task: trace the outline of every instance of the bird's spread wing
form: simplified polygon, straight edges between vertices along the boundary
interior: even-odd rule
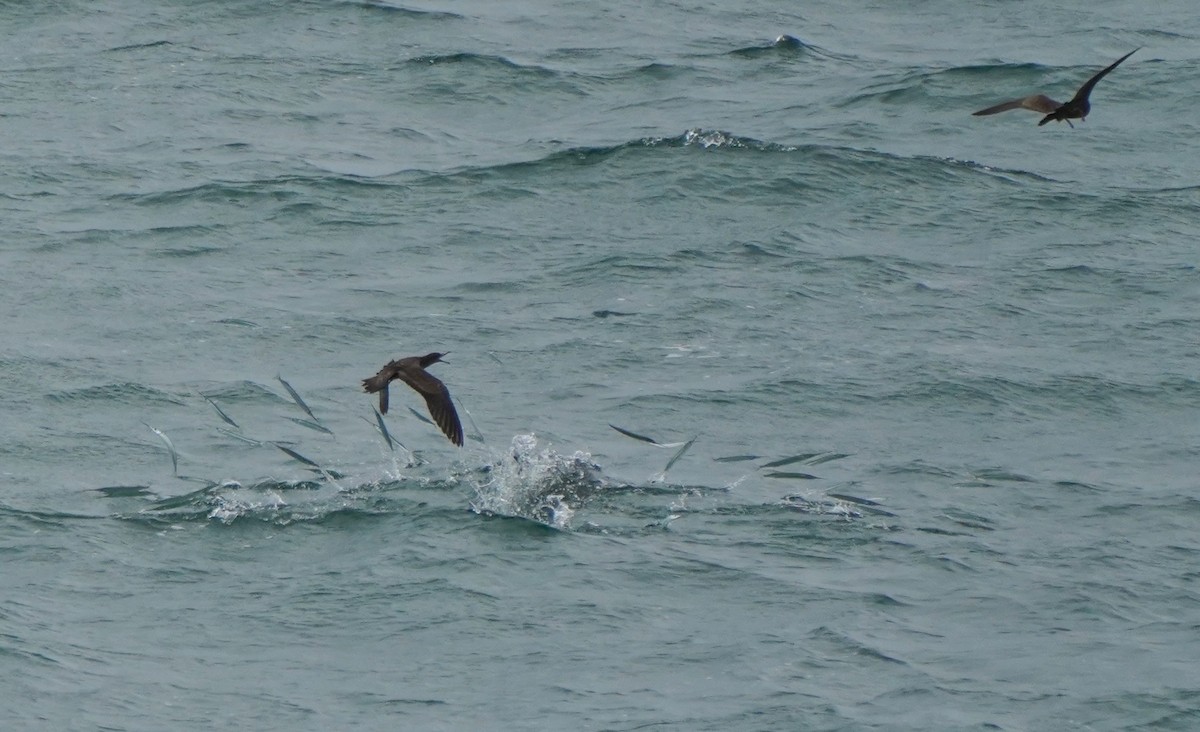
[[[973,113],[974,116],[990,115],[1014,109],[1022,108],[1045,114],[1053,113],[1062,104],[1042,94],[1038,94],[1022,98],[1007,101]]]
[[[1087,100],[1092,90],[1096,83],[1139,49],[1134,50],[1118,59],[1109,66],[1097,73],[1082,86],[1076,94],[1073,101]]]
[[[463,446],[463,430],[453,402],[445,385],[435,377],[422,370],[414,372],[400,371],[397,376],[424,397],[429,411],[435,422],[452,443],[458,446]]]
[[[443,392],[440,398],[426,396],[426,401],[431,414],[445,435],[456,445],[461,447],[464,441],[462,428],[456,411],[448,392]]]
[[[386,383],[379,392],[379,410],[381,414],[387,414],[389,403],[389,391]]]

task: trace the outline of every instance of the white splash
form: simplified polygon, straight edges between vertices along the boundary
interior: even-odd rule
[[[248,500],[234,491],[228,494],[214,493],[212,497],[214,505],[208,515],[210,519],[216,520],[225,524],[229,524],[241,517],[261,512],[278,512],[289,505],[277,490],[268,490],[259,495],[256,500]],[[221,487],[241,487],[235,481]]]
[[[570,456],[563,456],[549,448],[538,451],[537,438],[532,433],[513,437],[508,453],[493,462],[481,477],[483,481],[474,485],[476,495],[470,507],[477,513],[521,517],[540,522],[559,529],[569,529],[576,507],[602,484],[595,474],[600,468],[592,462],[590,453],[579,451]]]

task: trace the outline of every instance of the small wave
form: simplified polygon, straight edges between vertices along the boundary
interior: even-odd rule
[[[814,649],[822,649],[838,658],[853,657],[863,659],[869,664],[873,662],[885,663],[891,666],[900,666],[905,667],[909,665],[906,661],[888,654],[881,648],[858,639],[844,632],[825,626],[820,626],[809,632],[809,642]],[[870,593],[860,592],[860,597],[864,600],[872,601],[876,604],[890,604],[901,605],[905,604],[878,593]],[[889,598],[885,603],[880,603],[879,598]],[[877,667],[882,669],[887,667]]]
[[[235,382],[227,383],[211,386],[200,392],[201,396],[207,399],[219,399],[223,401],[234,402],[288,403],[273,390],[265,385],[249,380],[242,380]],[[255,323],[248,321],[231,321],[223,320],[218,322],[246,327],[261,327]]]
[[[792,146],[763,141],[722,131],[694,128],[674,136],[646,137],[608,146],[575,147],[550,153],[542,157],[523,161],[509,162],[483,167],[462,168],[446,173],[426,172],[430,181],[451,181],[460,179],[473,182],[495,176],[511,177],[515,174],[534,173],[540,176],[551,170],[603,164],[617,158],[653,151],[687,148],[783,153],[823,149],[819,146]]]
[[[973,410],[988,414],[1002,413],[1023,416],[1043,416],[1048,413],[1073,413],[1117,416],[1128,410],[1139,410],[1155,404],[1170,407],[1182,403],[1200,403],[1200,381],[1170,377],[1143,382],[1122,381],[1101,375],[1082,373],[1032,379],[1018,379],[995,376],[981,376],[938,379],[908,385],[881,398],[918,405],[927,404],[939,405],[946,410]]]
[[[796,57],[805,55],[814,49],[796,37],[786,34],[777,37],[772,43],[758,46],[751,46],[730,51],[728,55],[744,58],[758,58],[766,56],[785,57]]]
[[[514,61],[504,56],[466,52],[418,56],[403,60],[393,69],[421,87],[420,94],[434,98],[454,98],[465,102],[469,100],[498,106],[519,105],[527,98],[536,99],[538,104],[545,104],[546,94],[569,100],[587,95],[586,86],[595,79],[568,69],[558,69],[536,63]]]
[[[259,324],[249,320],[238,318],[222,318],[213,322],[224,325],[231,325],[243,327],[258,328],[262,327]]]
[[[1019,187],[1029,180],[1047,180],[1035,174],[989,167],[967,160],[936,156],[905,156],[887,152],[824,144],[793,145],[742,135],[729,131],[696,127],[676,135],[644,137],[606,146],[576,147],[557,151],[529,160],[423,174],[426,180],[415,185],[468,182],[473,183],[499,178],[510,185],[516,180],[535,179],[542,184],[546,176],[561,171],[574,171],[582,166],[661,164],[661,157],[679,151],[698,151],[716,154],[759,155],[776,158],[791,171],[794,159],[808,171],[804,176],[782,175],[769,179],[765,187],[738,188],[738,195],[750,195],[760,201],[759,193],[780,194],[802,189],[807,195],[824,195],[828,187],[813,188],[811,182],[825,178],[863,181],[865,185],[893,189],[898,182],[910,181],[925,187],[932,183],[945,182],[960,186],[963,174],[985,178],[1001,185]],[[741,178],[734,177],[732,185],[741,186]],[[763,165],[773,165],[768,159]]]
[[[638,67],[622,75],[625,77],[647,77],[650,79],[660,81],[668,80],[677,75],[684,68],[676,65],[660,62],[653,62]]]
[[[705,149],[748,150],[771,152],[794,152],[802,148],[763,141],[753,138],[719,130],[709,130],[701,128],[692,128],[676,136],[643,138],[627,145],[629,147],[663,148],[696,147]]]
[[[685,146],[697,146],[706,149],[716,148],[721,149],[746,149],[770,151],[795,151],[795,147],[786,146],[763,142],[752,138],[743,137],[716,130],[691,129],[685,132],[680,143]]]
[[[1028,71],[1043,68],[1032,64],[1024,64],[1019,66],[994,65],[984,66],[952,67],[933,70],[913,70],[906,73],[889,69],[860,92],[837,103],[837,108],[847,108],[866,103],[901,104],[919,106],[944,106],[948,98],[961,97],[968,108],[972,105],[964,100],[975,97],[968,91],[974,88],[982,92],[985,80],[989,89],[998,88],[997,72],[1003,72],[1011,76],[1017,71],[1024,70],[1025,85],[1036,82],[1035,75]]]
[[[226,252],[227,248],[222,246],[194,244],[175,247],[164,247],[151,251],[147,256],[169,259],[185,259]],[[194,227],[198,229],[207,229],[207,227]],[[171,233],[180,234],[177,231]]]
[[[152,496],[153,492],[150,486],[146,485],[122,485],[118,486],[107,486],[91,489],[109,498],[138,497]]]
[[[304,162],[321,171],[339,176],[368,179],[389,177],[405,172],[407,167],[385,160],[377,160],[360,154],[349,154],[339,158],[303,158]]]
[[[465,52],[457,53],[414,57],[407,60],[406,64],[413,66],[430,66],[459,65],[498,69],[530,74],[542,77],[556,77],[560,75],[559,71],[535,64],[521,64],[503,56]]]
[[[879,500],[872,499],[843,492],[833,492],[826,490],[814,490],[786,495],[781,499],[778,505],[790,510],[812,515],[827,516],[849,520],[869,518],[897,518],[897,514],[885,509]]]
[[[1048,67],[1036,63],[1028,62],[1013,63],[998,62],[994,63],[958,66],[931,73],[948,74],[963,76],[994,76],[1001,72],[1010,74],[1019,73],[1025,74],[1031,72],[1044,72]]]
[[[188,204],[217,204],[223,208],[231,205],[243,205],[258,210],[268,207],[300,206],[318,210],[323,210],[307,198],[310,191],[318,189],[372,187],[392,185],[372,178],[326,172],[313,175],[282,175],[266,178],[235,181],[215,181],[193,186],[146,192],[125,192],[108,195],[107,199],[112,203],[151,207],[173,208]],[[212,230],[220,230],[219,226],[209,225]]]
[[[170,41],[164,40],[150,42],[124,45],[106,49],[107,52],[119,52],[135,50],[140,50],[174,45]]]
[[[64,403],[94,401],[141,405],[154,404],[165,404],[183,405],[183,401],[173,395],[145,385],[131,382],[124,382],[92,386],[50,393],[47,397],[51,401]]]
[[[366,10],[372,10],[395,15],[408,19],[421,20],[455,20],[464,19],[462,15],[448,11],[439,11],[415,9],[378,0],[356,0],[352,3]]]
[[[11,518],[37,526],[44,526],[63,527],[76,520],[95,520],[103,517],[102,516],[47,510],[23,509],[0,503],[0,518]]]
[[[346,492],[327,482],[314,480],[300,481],[265,480],[247,485],[235,480],[207,483],[204,487],[185,494],[154,499],[146,506],[132,513],[117,514],[116,518],[153,524],[176,524],[181,522],[210,521],[226,525],[245,520],[285,525],[297,522],[321,520],[338,513],[379,513],[388,511],[378,506],[377,497],[362,491]],[[122,491],[112,495],[101,489],[109,498],[143,497],[146,493]]]

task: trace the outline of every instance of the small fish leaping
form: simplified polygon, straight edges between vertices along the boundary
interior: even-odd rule
[[[388,386],[391,381],[399,379],[423,396],[433,420],[452,443],[461,447],[463,443],[463,430],[457,413],[447,388],[441,381],[426,371],[427,367],[440,361],[445,354],[435,352],[422,356],[407,357],[391,361],[372,377],[362,380],[364,390],[369,393],[379,392],[379,410],[381,414],[387,414],[389,401]]]
[[[1113,63],[1093,76],[1081,87],[1070,101],[1061,103],[1043,94],[1038,94],[1008,101],[974,112],[974,116],[990,115],[1014,109],[1022,108],[1041,113],[1046,116],[1038,123],[1040,127],[1051,121],[1065,121],[1073,128],[1070,119],[1085,120],[1090,111],[1089,96],[1096,83],[1139,49],[1140,47],[1118,59]]]

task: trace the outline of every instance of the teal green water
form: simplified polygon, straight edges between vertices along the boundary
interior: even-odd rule
[[[1186,4],[1072,10],[1046,3],[781,10],[773,2],[678,6],[329,3],[69,3],[4,8],[4,148],[0,420],[0,721],[5,729],[163,729],[1192,730],[1200,720],[1197,619],[1200,298],[1194,10]],[[428,423],[418,395],[394,387],[386,444],[359,384],[390,358],[448,351],[434,370],[458,401],[468,439],[459,451]],[[1138,45],[1144,47],[1097,86],[1087,122],[1039,127],[1030,112],[975,119],[972,110],[1037,90],[1064,99],[1091,74]]]

